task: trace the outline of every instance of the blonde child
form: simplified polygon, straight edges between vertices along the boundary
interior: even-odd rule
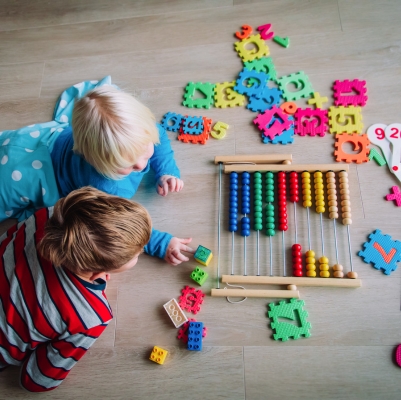
[[[145,208],[130,200],[108,194],[93,188],[85,187],[74,191],[57,202],[55,206],[39,210],[27,220],[16,225],[0,237],[0,296],[1,300],[0,329],[0,371],[10,365],[21,366],[20,381],[22,387],[32,392],[41,392],[55,389],[61,384],[75,364],[102,333],[113,316],[104,291],[106,285],[105,274],[127,271],[135,265],[151,235],[151,219]]]

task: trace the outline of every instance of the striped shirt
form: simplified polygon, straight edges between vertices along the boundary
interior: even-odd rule
[[[112,318],[112,312],[104,292],[106,284],[101,278],[93,283],[86,282],[62,267],[57,267],[40,256],[35,247],[43,236],[45,224],[53,211],[53,207],[39,210],[28,219],[11,228],[0,237],[0,370],[9,365],[21,366],[21,385],[26,389],[33,392],[40,392],[54,389],[60,385],[75,364],[102,333]]]

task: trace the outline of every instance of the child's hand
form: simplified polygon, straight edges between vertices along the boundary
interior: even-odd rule
[[[170,192],[177,192],[181,191],[184,185],[184,182],[180,179],[170,175],[164,175],[159,178],[159,179],[156,185],[156,189],[158,194],[162,196],[167,196],[170,190]]]
[[[194,254],[195,250],[188,246],[186,244],[191,242],[192,238],[188,238],[184,239],[173,237],[170,241],[164,258],[166,262],[172,265],[178,265],[183,262],[190,259],[183,254],[180,252],[182,251],[188,252]]]

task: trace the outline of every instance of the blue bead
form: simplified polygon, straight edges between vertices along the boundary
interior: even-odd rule
[[[238,207],[238,203],[236,199],[234,200],[230,200],[230,204],[229,202],[230,208],[233,207]]]
[[[247,223],[250,223],[250,218],[248,217],[244,217],[240,220]]]
[[[235,218],[230,218],[229,220],[229,224],[232,225],[233,225],[237,224],[237,219]]]
[[[230,190],[237,190],[238,188],[238,184],[236,183],[230,183]]]
[[[241,235],[244,236],[250,236],[250,230],[241,230]]]
[[[237,216],[237,213],[232,212],[232,210],[230,210],[229,214],[229,218],[231,219],[235,218],[236,220]]]
[[[248,172],[243,172],[242,175],[242,177],[246,177],[250,178],[250,173]]]
[[[230,175],[230,177],[238,177],[238,173],[236,172],[231,172]]]
[[[229,231],[232,232],[236,232],[238,230],[238,226],[236,225],[230,225],[229,227]]]

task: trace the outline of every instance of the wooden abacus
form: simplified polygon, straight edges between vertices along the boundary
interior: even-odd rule
[[[354,288],[361,286],[361,281],[353,269],[350,230],[352,222],[348,174],[349,166],[340,164],[312,164],[292,165],[292,155],[215,156],[215,162],[219,167],[219,200],[218,233],[217,286],[210,294],[217,297],[266,297],[283,298],[300,297],[296,286],[316,286]],[[278,290],[220,289],[220,258],[222,191],[222,173],[230,174],[229,215],[229,230],[232,234],[231,275],[222,275],[221,282],[229,285],[236,284],[256,284],[287,285],[287,290]],[[338,250],[336,221],[339,217],[336,178],[338,172],[342,218],[342,222],[347,229],[350,270],[344,279],[343,266],[338,263]],[[311,248],[309,209],[312,205],[312,195],[311,172],[313,173],[316,212],[320,215],[322,255],[319,259],[319,277],[317,279],[315,253]],[[325,202],[324,172],[325,173],[329,216],[333,223],[337,264],[332,267],[334,278],[330,278],[329,260],[325,255],[323,227],[323,215],[326,211]],[[251,172],[254,180],[253,209],[254,229],[257,235],[257,276],[247,275],[247,265],[246,240],[250,235],[251,220],[250,183]],[[292,247],[292,256],[293,276],[288,276],[285,255],[285,232],[288,228],[287,215],[287,173],[289,177],[289,200],[294,203],[295,241]],[[234,275],[234,236],[238,228],[238,198],[239,188],[242,194],[241,209],[242,214],[240,232],[244,239],[244,275]],[[302,198],[302,206],[307,210],[308,240],[309,248],[305,255],[306,264],[303,268],[301,246],[297,241],[297,224],[296,205]],[[265,230],[270,242],[270,276],[261,276],[259,262],[259,233],[263,228],[263,209],[265,216]],[[282,232],[283,266],[283,276],[273,276],[272,241],[276,227],[276,215],[278,220],[278,230]],[[265,199],[264,203],[262,199],[263,189],[262,174],[265,174]],[[301,173],[302,189],[302,196],[299,192],[298,174]],[[239,185],[239,174],[241,174],[241,185]]]

